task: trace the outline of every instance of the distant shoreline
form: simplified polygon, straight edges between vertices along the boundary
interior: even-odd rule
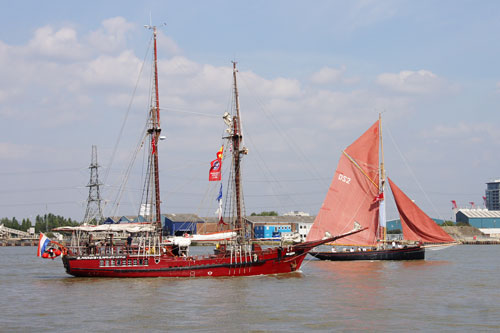
[[[25,246],[34,247],[38,246],[38,239],[36,240],[0,240],[0,247],[23,247]],[[500,245],[500,239],[495,240],[461,240],[458,245]],[[266,242],[258,242],[262,245],[274,245],[280,242]],[[194,246],[199,246],[210,245],[212,244],[201,243],[197,244],[193,243]]]

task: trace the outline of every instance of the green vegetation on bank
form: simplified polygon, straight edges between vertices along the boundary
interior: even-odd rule
[[[275,211],[263,211],[263,212],[257,214],[257,213],[254,212],[250,215],[253,216],[278,216],[278,213]]]
[[[43,232],[47,232],[52,229],[63,226],[75,226],[79,224],[78,222],[73,220],[70,218],[67,219],[61,216],[49,213],[42,216],[38,215],[36,216],[34,226],[32,221],[28,218],[21,221],[21,224],[15,217],[11,218],[13,219],[5,218],[0,219],[0,224],[2,224],[6,227],[18,230],[24,231],[28,231],[29,228],[35,226],[35,233]]]

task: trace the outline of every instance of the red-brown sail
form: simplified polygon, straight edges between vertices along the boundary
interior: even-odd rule
[[[456,241],[449,235],[427,215],[388,178],[389,183],[398,209],[402,225],[404,238],[408,240],[419,241],[426,243],[451,243]]]
[[[359,138],[346,149],[342,154],[328,192],[321,208],[307,237],[307,240],[315,240],[324,238],[328,233],[332,235],[341,234],[353,229],[355,221],[368,229],[357,234],[346,237],[340,241],[344,244],[355,245],[372,245],[376,243],[376,232],[378,225],[378,203],[373,200],[379,193],[378,185],[379,177],[378,165],[379,161],[379,121],[377,121]]]

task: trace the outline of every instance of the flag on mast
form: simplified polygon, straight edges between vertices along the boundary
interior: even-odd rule
[[[223,154],[223,150],[224,146],[222,146],[218,152],[216,154],[217,158],[211,162],[211,167],[209,173],[209,181],[220,181],[221,179],[221,171]]]

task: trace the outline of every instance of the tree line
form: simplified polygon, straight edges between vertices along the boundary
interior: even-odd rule
[[[35,226],[35,233],[43,232],[47,232],[55,228],[65,226],[75,226],[80,224],[76,221],[69,218],[65,218],[61,216],[50,213],[42,216],[38,215],[35,217],[34,226],[32,221],[28,218],[24,219],[20,222],[14,217],[12,219],[6,218],[0,219],[0,224],[2,224],[6,227],[22,231],[28,231],[29,228]]]

